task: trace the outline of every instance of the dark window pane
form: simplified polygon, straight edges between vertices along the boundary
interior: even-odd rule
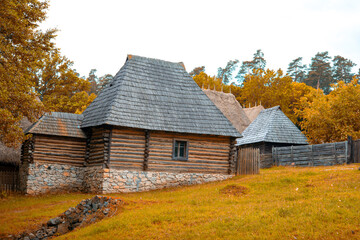
[[[184,158],[185,156],[185,142],[180,142],[180,146],[179,157],[180,157]]]

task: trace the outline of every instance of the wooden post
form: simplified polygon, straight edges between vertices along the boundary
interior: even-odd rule
[[[293,146],[291,146],[291,165],[293,162],[295,166],[296,164],[294,163],[293,152]]]
[[[313,149],[313,145],[309,145],[311,146],[311,161],[313,167],[314,165],[314,158]]]
[[[333,143],[333,152],[335,159],[335,164],[338,164],[336,150],[336,143]]]
[[[230,139],[229,156],[228,163],[229,161],[229,166],[228,173],[230,174],[234,173],[235,167],[235,161],[234,157],[235,159],[236,148],[235,144],[236,142],[236,138],[231,137]]]
[[[144,160],[143,169],[144,171],[148,170],[148,166],[149,150],[150,135],[150,131],[149,130],[145,130],[145,143],[144,156]]]
[[[347,145],[347,163],[353,163],[354,161],[354,145],[353,140],[351,136],[348,136]]]

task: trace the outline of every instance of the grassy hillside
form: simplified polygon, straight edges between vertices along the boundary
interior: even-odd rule
[[[59,239],[236,239],[360,239],[360,176],[359,165],[348,165],[346,166],[307,168],[274,168],[266,170],[262,170],[260,175],[237,177],[222,182],[141,193],[123,194],[112,194],[123,199],[127,204],[124,209],[115,216],[104,220],[95,224],[60,237]],[[14,232],[26,226],[31,226],[59,213],[76,204],[79,200],[91,196],[82,194],[69,194],[41,197],[12,197],[7,200],[0,200],[0,233],[7,233]]]

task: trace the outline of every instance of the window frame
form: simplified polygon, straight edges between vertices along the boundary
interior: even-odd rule
[[[188,161],[188,155],[189,145],[189,141],[185,139],[173,139],[173,143],[172,158],[174,160],[184,161]],[[175,150],[176,144],[179,142],[185,142],[185,157],[183,157],[175,156]],[[179,149],[178,151],[178,156],[179,154]]]

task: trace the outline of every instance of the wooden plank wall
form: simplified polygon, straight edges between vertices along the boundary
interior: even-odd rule
[[[258,148],[254,148],[250,147],[248,148],[238,148],[237,154],[236,175],[244,175],[255,174],[259,174],[260,164],[260,149]]]
[[[62,164],[68,164],[76,166],[83,166],[85,158],[85,151],[86,141],[85,139],[54,136],[40,135],[36,135],[34,141],[33,160],[36,162],[57,163]]]
[[[145,141],[145,130],[138,129],[122,128],[114,128],[111,135],[110,162],[111,167],[116,167],[122,169],[143,170],[144,159]]]
[[[230,137],[212,136],[204,135],[172,133],[156,131],[151,131],[150,134],[149,148],[148,167],[148,171],[189,172],[197,172],[212,173],[227,174],[229,170]],[[174,160],[172,159],[173,149],[173,140],[176,139],[188,141],[188,161]]]
[[[19,169],[16,167],[10,168],[10,167],[6,169],[1,169],[1,166],[0,169],[0,191],[10,192],[17,191],[18,191],[19,187]]]
[[[273,159],[276,165],[284,165],[307,166],[326,166],[338,164],[343,164],[347,162],[347,141],[343,142],[311,145],[297,146],[283,147],[273,147]]]

